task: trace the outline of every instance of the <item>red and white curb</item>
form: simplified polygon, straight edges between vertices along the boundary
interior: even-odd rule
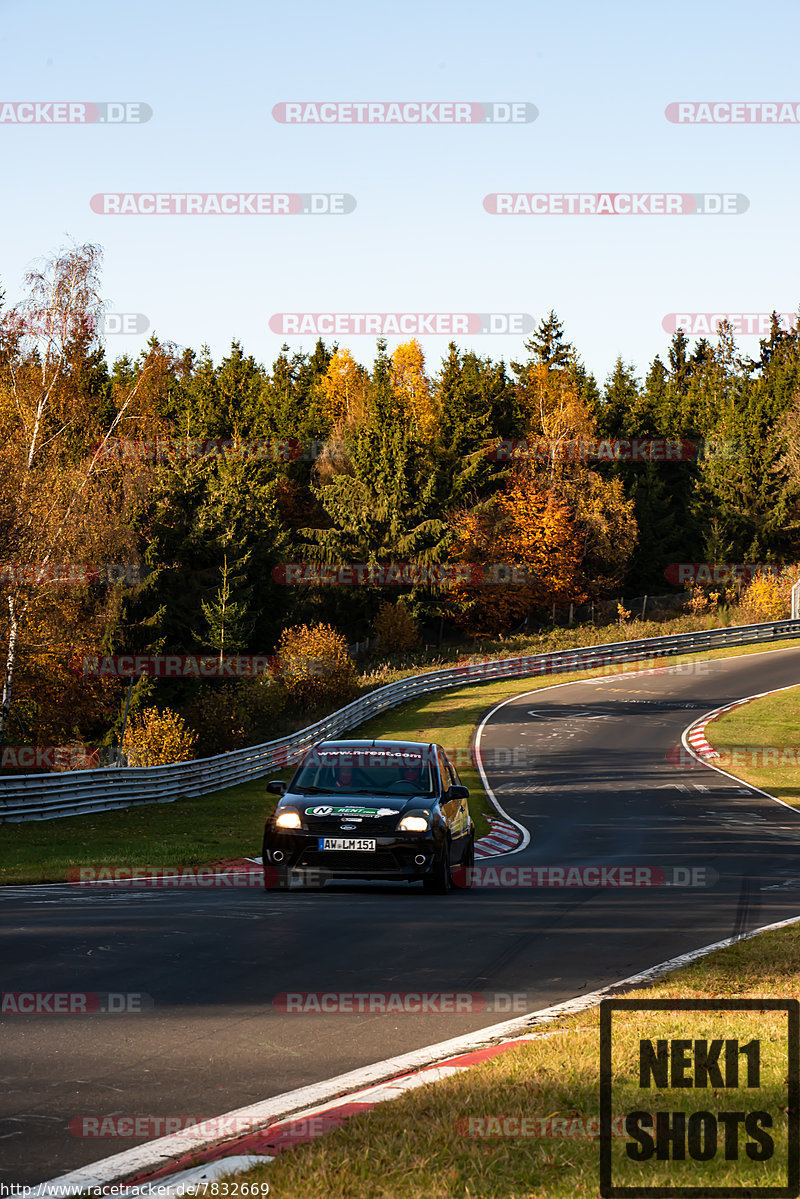
[[[705,729],[711,718],[706,718],[701,722],[693,726],[686,736],[686,740],[688,744],[695,753],[702,758],[707,759],[712,759],[718,757],[718,754],[708,742],[705,737]]]
[[[710,712],[704,715],[699,721],[692,724],[685,730],[682,738],[683,744],[701,758],[710,760],[720,757],[719,753],[710,745],[705,736],[705,730],[707,726],[729,711],[758,699],[785,690],[793,689],[798,684],[793,684],[788,687],[779,688],[740,699]]]
[[[150,1142],[30,1188],[28,1199],[62,1199],[91,1188],[114,1186],[115,1193],[125,1199],[152,1194],[164,1199],[179,1195],[186,1182],[208,1180],[267,1161],[286,1149],[336,1128],[353,1115],[362,1113],[411,1089],[452,1076],[534,1040],[562,1034],[561,1030],[536,1031],[538,1027],[597,1006],[604,998],[619,997],[621,991],[651,983],[714,952],[764,933],[800,923],[800,915],[735,936],[730,937],[668,960],[601,989],[455,1039],[408,1053],[226,1114],[182,1132]],[[247,1134],[232,1138],[219,1130],[225,1121],[237,1128],[248,1128]]]
[[[738,700],[713,711],[691,726],[684,734],[686,743],[697,755],[704,759],[713,759],[720,756],[708,742],[705,736],[705,730],[708,724],[713,722],[725,713],[754,699],[761,696],[753,696]]]
[[[702,758],[692,744],[692,737],[698,728],[705,729],[706,725],[719,716],[733,708],[746,704],[754,700],[797,688],[797,683],[745,697],[733,703],[706,713],[697,724],[688,725],[682,736],[682,746],[693,759],[719,774],[740,784],[750,792],[762,795],[797,815],[800,814],[797,807],[789,804],[766,791],[713,764],[707,757]],[[720,757],[709,745],[713,757]]]
[[[490,818],[490,832],[478,840],[475,844],[475,859],[482,859],[503,854],[515,848],[521,842],[522,834],[517,827],[504,820]]]
[[[699,758],[703,764],[721,756],[708,741],[705,735],[706,727],[728,711],[773,692],[767,692],[757,696],[753,696],[738,700],[706,714],[698,721],[688,726],[684,731],[682,737],[682,746],[675,746],[667,752],[667,760],[673,765],[681,769],[691,768],[697,764]]]

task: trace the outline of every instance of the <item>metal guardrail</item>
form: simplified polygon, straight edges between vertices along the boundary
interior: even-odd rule
[[[367,719],[417,697],[446,688],[504,678],[575,672],[611,664],[760,642],[772,642],[800,636],[800,619],[755,624],[502,659],[488,660],[413,676],[381,687],[296,733],[267,743],[203,759],[150,768],[107,768],[0,779],[0,823],[49,819],[150,803],[167,803],[183,797],[196,797],[268,774],[297,761],[308,747],[320,740],[335,737],[362,724]]]

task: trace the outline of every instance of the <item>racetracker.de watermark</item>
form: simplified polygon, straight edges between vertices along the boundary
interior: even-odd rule
[[[91,867],[76,867],[67,871],[66,882],[81,887],[140,888],[144,889],[185,888],[199,890],[220,888],[225,889],[258,889],[263,887],[262,869],[255,864],[237,869],[228,869],[176,867],[145,867],[141,868],[121,866]]]
[[[145,102],[88,102],[66,101],[0,101],[0,124],[26,125],[31,124],[140,124],[149,121],[153,115],[153,108]]]
[[[53,564],[22,564],[8,563],[0,565],[0,585],[11,586],[56,584],[63,586],[86,586],[93,583],[113,584],[122,582],[134,586],[140,583],[144,574],[149,573],[149,568],[133,563],[87,564],[83,563]]]
[[[664,316],[661,323],[665,332],[672,334],[679,330],[690,336],[719,336],[719,324],[728,321],[734,335],[743,335],[768,336],[772,326],[772,313],[702,313],[669,313]],[[778,313],[779,325],[782,330],[787,332],[796,330],[798,322],[797,313]]]
[[[274,104],[272,111],[273,119],[282,124],[374,124],[383,125],[406,124],[448,125],[457,124],[524,124],[533,122],[539,114],[537,108],[531,102],[517,101],[473,102],[465,101],[427,101],[411,100],[390,102],[380,101],[287,101]]]
[[[269,321],[269,329],[276,334],[317,335],[321,336],[336,335],[352,336],[357,335],[398,335],[402,336],[508,334],[522,335],[532,332],[535,323],[533,316],[527,313],[473,313],[453,312],[449,313],[411,312],[380,313],[328,312],[273,313]]]
[[[283,992],[273,996],[272,1005],[277,1012],[289,1015],[334,1015],[401,1014],[423,1015],[438,1014],[473,1014],[485,1012],[511,1013],[518,1014],[530,1011],[536,1002],[536,997],[526,992],[397,991],[317,991],[313,992]]]
[[[137,1014],[153,1007],[155,1002],[149,994],[142,993],[84,992],[47,990],[0,992],[0,1015],[82,1015],[105,1014]]]
[[[77,315],[65,313],[53,309],[27,313],[12,311],[0,317],[0,330],[9,337],[75,337],[94,330],[99,336],[116,335],[133,335],[145,332],[150,327],[149,319],[142,313],[105,313],[99,316],[88,314]]]
[[[705,455],[705,443],[684,438],[598,439],[563,439],[539,437],[529,438],[505,439],[484,449],[486,457],[493,461],[507,461],[517,458],[532,459],[542,461],[573,461],[668,462],[696,461]]]
[[[236,656],[204,655],[142,655],[134,654],[112,655],[94,655],[82,655],[79,672],[85,676],[100,677],[131,677],[145,675],[149,677],[179,678],[248,677],[274,672],[279,668],[275,655],[240,655]]]
[[[494,215],[615,215],[622,216],[645,215],[657,216],[670,215],[738,215],[747,211],[750,203],[748,197],[740,193],[666,193],[662,192],[620,193],[490,193],[484,197],[483,206],[488,213]]]
[[[558,889],[581,890],[647,888],[656,887],[707,888],[715,885],[720,875],[709,866],[671,866],[665,867],[645,865],[615,866],[590,865],[552,866],[480,866],[460,867],[453,871],[454,879],[462,885],[488,889]]]
[[[669,583],[686,586],[691,585],[720,585],[747,584],[757,575],[780,577],[785,571],[797,572],[798,566],[790,564],[747,563],[670,563],[663,573]]]
[[[678,124],[800,124],[800,102],[790,101],[673,101],[666,106],[665,115],[668,121]]]
[[[120,193],[97,193],[91,197],[90,208],[97,215],[169,215],[192,216],[219,215],[225,216],[256,215],[346,215],[354,211],[357,203],[355,197],[347,193],[305,193],[173,192],[151,193],[124,192]]]
[[[53,771],[94,769],[101,766],[100,752],[84,746],[49,746],[45,745],[29,746],[4,745],[0,751],[0,770],[49,770]]]
[[[325,447],[325,442],[315,440],[303,443],[294,438],[260,438],[248,439],[226,438],[187,438],[125,439],[109,439],[95,446],[94,451],[100,458],[117,461],[166,462],[222,458],[228,461],[269,461],[274,462],[311,461],[320,456]]]
[[[600,1135],[600,1116],[586,1117],[573,1116],[563,1117],[550,1115],[538,1117],[530,1116],[491,1116],[461,1117],[455,1124],[455,1131],[462,1136],[479,1139],[558,1138],[597,1139]],[[611,1136],[621,1137],[626,1135],[623,1118],[619,1117],[612,1122]]]
[[[115,1115],[98,1116],[74,1116],[68,1124],[69,1133],[75,1138],[155,1139],[180,1133],[203,1141],[226,1138],[264,1130],[264,1121],[251,1116],[232,1115],[215,1117],[201,1121],[191,1116],[137,1115]],[[312,1118],[300,1123],[307,1125],[306,1135],[316,1136],[327,1130],[330,1122]],[[260,1192],[248,1190],[241,1193],[250,1196]],[[226,1191],[218,1190],[217,1194],[224,1196]],[[199,1188],[195,1193],[203,1195],[204,1191]],[[131,1188],[131,1194],[136,1195],[136,1188]],[[192,1193],[189,1187],[187,1194]]]
[[[710,755],[706,750],[702,762],[682,746],[675,746],[666,752],[666,760],[673,766],[683,769],[699,767],[705,769],[705,762],[713,761],[715,767],[732,772],[742,768],[784,768],[797,769],[800,765],[800,746],[786,745],[748,745],[715,744]]]
[[[526,567],[507,563],[476,564],[468,563],[456,563],[433,565],[400,562],[384,564],[344,563],[322,564],[286,563],[275,566],[271,573],[275,583],[290,586],[362,586],[368,587],[411,586],[446,587],[455,585],[480,586],[527,585],[538,577]]]

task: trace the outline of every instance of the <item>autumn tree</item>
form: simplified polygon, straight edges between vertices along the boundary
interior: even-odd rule
[[[123,750],[128,766],[140,768],[166,765],[194,759],[197,737],[179,714],[167,708],[147,707],[131,719],[126,733]]]
[[[786,619],[790,615],[791,587],[796,578],[796,572],[788,568],[783,570],[761,570],[756,573],[743,591],[739,602],[737,615],[743,623],[756,623]]]
[[[289,702],[301,710],[314,709],[325,702],[342,705],[355,698],[359,689],[353,662],[349,655],[345,637],[329,624],[317,623],[286,628],[282,634],[278,645],[277,654],[280,665],[280,680],[285,688]]]
[[[570,363],[557,348],[550,349],[550,359],[528,364],[518,388],[527,431],[520,451],[515,453],[517,471],[528,475],[532,487],[549,496],[568,512],[579,534],[583,591],[594,598],[601,598],[621,586],[639,539],[633,502],[626,498],[621,480],[601,470],[593,458],[592,446],[598,441],[598,420],[593,407],[581,392]]]
[[[17,662],[29,629],[43,649],[69,659],[69,650],[97,632],[76,616],[83,598],[57,580],[64,565],[131,559],[131,537],[125,513],[133,498],[131,487],[120,487],[119,467],[106,456],[107,447],[133,403],[144,374],[138,372],[112,413],[98,334],[103,308],[99,293],[100,249],[88,244],[63,250],[26,275],[27,297],[11,311],[0,333],[0,424],[8,437],[0,449],[0,556],[13,567],[2,576],[4,663],[0,709],[0,741],[7,736]],[[65,622],[71,628],[68,643],[55,647]],[[51,631],[46,632],[49,611],[53,619]]]
[[[431,384],[425,370],[424,352],[416,338],[398,346],[392,354],[391,385],[394,396],[409,420],[412,431],[423,441],[429,440],[436,428],[437,416]]]
[[[405,652],[419,645],[421,639],[418,625],[412,618],[404,601],[400,599],[394,603],[387,601],[381,604],[375,618],[374,625],[377,641],[377,650],[384,653]]]
[[[348,349],[337,349],[330,360],[327,370],[319,382],[319,389],[326,412],[326,428],[339,429],[345,425],[352,427],[363,421],[365,410],[366,371],[355,360]]]
[[[579,602],[584,598],[580,569],[582,548],[580,532],[565,505],[546,492],[529,473],[516,473],[504,490],[482,508],[455,514],[452,523],[454,538],[452,560],[484,568],[484,580],[453,584],[452,595],[460,623],[475,634],[509,632],[526,617],[551,605]]]

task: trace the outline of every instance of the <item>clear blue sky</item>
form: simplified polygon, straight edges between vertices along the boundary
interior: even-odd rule
[[[73,239],[100,243],[105,249],[104,284],[112,311],[145,313],[159,337],[223,356],[235,336],[260,361],[271,364],[284,338],[269,331],[269,317],[279,311],[446,311],[559,313],[587,366],[602,381],[619,353],[640,372],[669,341],[660,324],[666,312],[795,310],[798,302],[798,125],[676,125],[665,120],[664,107],[674,100],[800,101],[797,56],[800,10],[795,0],[778,0],[765,10],[743,1],[653,4],[575,0],[568,6],[516,0],[501,4],[409,0],[400,6],[311,0],[294,4],[138,0],[137,5],[1,0],[2,100],[145,101],[155,113],[146,125],[0,125],[3,168],[3,249],[0,276],[11,304],[20,297],[24,272],[41,256]],[[271,110],[281,100],[520,100],[537,105],[537,121],[513,126],[298,126],[277,124]],[[88,204],[93,193],[110,192],[236,191],[347,192],[358,198],[355,213],[337,217],[96,215]],[[497,191],[594,192],[606,191],[739,192],[751,199],[743,216],[491,216],[481,207],[484,194]],[[520,337],[475,336],[457,339],[482,354],[516,360],[524,352]],[[108,338],[109,358],[141,348],[146,336]],[[374,356],[374,337],[340,337],[364,363]],[[433,371],[449,338],[420,338]],[[290,342],[311,350],[313,335]],[[755,337],[740,342],[755,354]]]

